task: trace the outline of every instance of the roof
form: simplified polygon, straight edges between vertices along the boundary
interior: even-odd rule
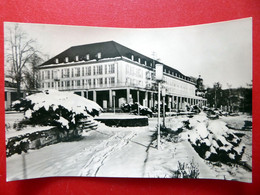
[[[65,61],[65,58],[68,57],[68,62],[72,62],[75,61],[75,56],[79,56],[79,61],[86,60],[87,62],[86,55],[89,54],[91,60],[95,59],[98,60],[97,55],[99,53],[101,53],[101,59],[107,58],[124,57],[131,59],[132,55],[134,56],[134,60],[137,61],[139,57],[143,65],[145,60],[146,61],[148,67],[151,63],[153,64],[162,63],[155,60],[135,51],[120,44],[114,41],[106,41],[108,42],[103,42],[88,44],[75,46],[71,47],[68,49],[55,56],[49,60],[43,63],[41,66],[53,64],[56,64],[55,60],[58,59],[60,63]],[[177,70],[171,67],[164,64],[164,69],[166,69],[166,72],[173,72],[185,77],[187,77]]]

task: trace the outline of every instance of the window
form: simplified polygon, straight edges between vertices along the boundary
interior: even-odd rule
[[[115,65],[113,64],[109,64],[109,70],[108,71],[110,74],[115,73]]]
[[[80,86],[80,80],[77,80],[76,85],[76,86]]]
[[[79,56],[75,56],[75,61],[79,61]]]
[[[52,88],[54,88],[54,82],[51,83]]]
[[[103,83],[103,78],[99,78],[98,80],[98,84],[102,85]]]
[[[115,78],[113,77],[110,78],[110,83],[113,84],[115,83]]]
[[[138,63],[141,63],[141,59],[139,57],[138,59]]]
[[[105,64],[105,74],[107,74],[107,64]]]
[[[76,68],[75,75],[77,77],[81,76],[80,75],[80,68]]]
[[[90,55],[88,53],[86,56],[86,60],[89,60],[90,59]]]
[[[97,75],[102,75],[103,72],[102,65],[99,65],[96,67],[97,71]]]
[[[96,75],[96,69],[94,65],[93,68],[93,75]]]
[[[47,79],[50,79],[50,71],[48,69],[47,74]]]
[[[106,77],[104,82],[105,82],[106,85],[107,83],[107,79]]]
[[[84,86],[84,78],[82,81],[82,86]]]
[[[97,53],[97,58],[100,59],[101,57],[101,52]]]
[[[144,65],[146,66],[147,65],[147,61],[144,61]]]
[[[115,73],[115,65],[113,63],[111,66],[111,73]]]
[[[134,55],[131,55],[131,60],[134,61]]]
[[[84,76],[84,67],[82,67],[82,76]]]
[[[69,87],[70,87],[70,81],[66,81],[66,86]]]
[[[69,58],[67,57],[65,57],[65,62],[66,64],[69,60]]]
[[[52,69],[51,74],[51,79],[55,78],[54,77],[54,71]]]
[[[72,77],[74,77],[74,69],[72,67],[71,76]]]
[[[57,57],[55,60],[55,63],[59,63],[59,59]]]
[[[87,81],[89,88],[91,85],[91,79],[88,79]]]
[[[88,69],[87,73],[88,71],[88,75],[91,75],[91,66],[89,66]]]
[[[93,85],[95,88],[96,83],[96,79],[93,79]]]
[[[74,85],[74,81],[72,79],[71,84],[72,88]]]
[[[64,86],[64,82],[62,80],[61,85],[63,88]]]
[[[70,77],[70,69],[68,68],[67,67],[65,77],[68,77],[66,78]]]
[[[42,71],[42,79],[44,79],[44,71]]]

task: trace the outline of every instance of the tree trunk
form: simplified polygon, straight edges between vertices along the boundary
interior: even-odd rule
[[[19,80],[17,80],[17,96],[19,100],[21,97],[21,81]]]

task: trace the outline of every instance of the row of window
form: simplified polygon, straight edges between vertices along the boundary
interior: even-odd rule
[[[90,54],[86,54],[85,56],[80,59],[78,55],[73,58],[75,59],[71,59],[71,57],[69,60],[69,57],[65,57],[63,62],[64,62],[67,63],[71,60],[72,61],[76,61],[76,62],[80,60],[90,60]],[[96,58],[101,59],[101,52],[100,52],[96,54],[95,57]],[[56,58],[55,61],[55,63],[59,63],[63,61],[58,60],[60,59],[58,58]]]
[[[135,79],[134,79],[127,77],[126,80],[126,84],[129,85],[142,87],[143,85],[143,81]]]
[[[143,68],[141,68],[133,66],[126,65],[126,74],[129,75],[130,75],[142,78],[143,76]]]
[[[106,85],[115,84],[115,77],[110,77],[106,78],[102,78],[90,79],[72,80],[64,81],[59,81],[55,83],[56,82],[43,82],[41,86],[43,88],[47,88],[64,87],[72,87],[76,86],[78,87],[82,86],[82,87],[86,86],[90,88],[102,85]]]
[[[93,75],[95,75],[112,74],[115,73],[115,64],[105,64],[103,65],[94,65],[92,68],[91,66],[85,67],[68,68],[62,69],[60,75],[59,74],[59,70],[47,70],[41,71],[40,78],[42,80],[47,79],[51,79],[68,78],[73,77],[88,76],[92,75],[92,71],[93,71]]]
[[[149,66],[154,68],[154,63],[152,62],[149,63],[151,64],[148,64],[146,60],[139,58],[141,57],[136,57],[133,55],[131,55],[131,59],[132,61],[136,61],[140,64],[144,64],[145,66],[150,65]]]

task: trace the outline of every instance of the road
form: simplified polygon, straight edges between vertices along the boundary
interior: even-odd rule
[[[7,159],[7,180],[13,180],[53,176],[109,176],[114,177],[119,176],[142,177],[144,164],[147,154],[146,150],[150,142],[154,129],[146,127],[130,128],[108,128],[104,129],[102,127],[97,130],[90,131],[84,134],[83,139],[77,141],[60,143],[45,147],[38,150],[31,150],[27,153],[20,155],[15,154]]]

